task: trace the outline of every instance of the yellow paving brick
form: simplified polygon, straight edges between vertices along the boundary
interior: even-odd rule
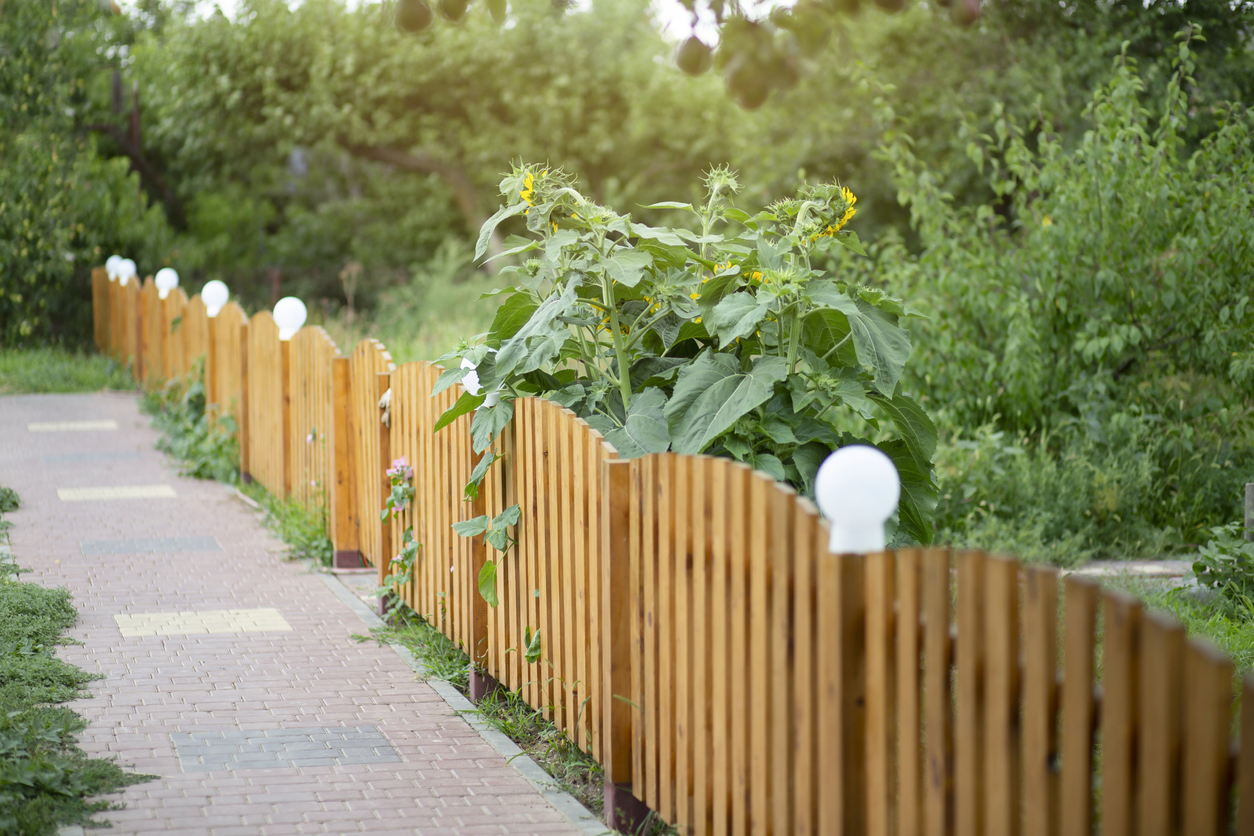
[[[57,488],[57,495],[63,502],[84,501],[99,501],[150,498],[176,498],[176,493],[170,485],[140,485],[132,486],[66,488]]]
[[[116,613],[114,617],[123,637],[167,635],[229,634],[274,631],[291,631],[292,627],[277,609],[269,608],[190,612],[173,612],[126,615]]]
[[[58,432],[81,431],[115,431],[119,428],[116,420],[96,420],[92,421],[33,422],[27,424],[29,432]]]

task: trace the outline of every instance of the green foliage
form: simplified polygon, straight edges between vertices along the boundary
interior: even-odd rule
[[[1053,553],[1129,554],[1169,543],[1178,548],[1228,516],[1239,486],[1254,468],[1254,438],[1249,429],[1254,363],[1254,320],[1248,277],[1254,265],[1249,191],[1243,185],[1254,162],[1250,116],[1237,105],[1225,110],[1221,126],[1188,152],[1183,134],[1190,112],[1192,46],[1200,36],[1191,28],[1179,37],[1174,71],[1155,119],[1142,104],[1145,88],[1130,59],[1121,57],[1086,111],[1091,126],[1075,149],[1066,149],[1048,120],[1026,127],[1000,114],[991,135],[972,134],[968,149],[997,198],[988,204],[957,206],[901,134],[890,134],[883,155],[895,166],[902,199],[910,206],[923,249],[912,255],[901,242],[889,242],[875,253],[885,282],[931,316],[918,325],[919,360],[905,374],[925,405],[942,404],[954,426],[997,428],[1016,438],[1026,434],[1038,451],[1025,459],[1057,477],[1055,495],[1028,485],[1033,476],[1025,466],[1011,465],[993,480],[978,461],[959,494],[1000,506],[1001,514],[944,512],[945,526],[968,545],[975,524],[992,526],[990,541],[1016,543],[1033,552],[1028,540],[1058,538]],[[960,470],[951,479],[951,495],[968,476]]]
[[[0,513],[7,513],[17,510],[20,506],[20,498],[17,492],[12,488],[5,486],[0,486]]]
[[[1199,585],[1219,592],[1228,603],[1242,611],[1247,618],[1254,613],[1254,542],[1244,540],[1241,523],[1231,523],[1211,529],[1212,538],[1199,550],[1193,566]]]
[[[58,392],[94,392],[102,389],[134,390],[134,382],[127,368],[103,355],[73,351],[54,346],[39,348],[9,349],[0,348],[0,394],[12,394]]]
[[[118,808],[109,802],[88,800],[153,777],[123,773],[114,762],[88,758],[76,745],[76,735],[87,726],[81,717],[71,710],[53,704],[84,697],[83,685],[97,677],[60,660],[54,652],[64,633],[77,619],[68,593],[6,579],[0,573],[0,834],[56,834],[60,825],[88,823],[97,812]]]
[[[1171,530],[1159,528],[1146,512],[1150,505],[1149,493],[1159,475],[1151,458],[1142,451],[1152,426],[1142,424],[1130,429],[1130,437],[1120,444],[1102,445],[1077,432],[1063,432],[1038,442],[986,425],[968,434],[947,438],[938,445],[936,466],[941,498],[936,513],[937,540],[961,547],[974,547],[1068,567],[1099,558],[1162,554]]]
[[[94,143],[81,132],[82,119],[89,109],[86,92],[89,78],[99,59],[96,51],[106,40],[96,3],[76,2],[57,5],[37,0],[8,0],[0,22],[0,156],[5,162],[0,168],[0,343],[11,345],[49,342],[86,343],[90,338],[90,270],[114,250],[126,250],[146,266],[159,263],[167,254],[169,232],[159,209],[148,209],[124,160],[104,160],[96,155]]]
[[[508,239],[506,252],[526,256],[527,262],[500,271],[513,285],[490,296],[498,311],[484,343],[452,353],[434,391],[462,382],[468,391],[441,421],[473,411],[472,434],[475,451],[483,452],[512,416],[512,399],[529,394],[548,396],[582,416],[627,458],[664,451],[721,455],[745,462],[809,493],[820,461],[836,447],[865,439],[837,429],[841,420],[876,434],[904,477],[900,525],[906,538],[929,543],[935,490],[931,474],[936,431],[924,411],[898,386],[911,349],[910,335],[898,320],[913,315],[902,303],[878,289],[812,266],[833,249],[863,253],[858,237],[842,228],[855,213],[853,193],[835,184],[802,187],[798,197],[780,200],[752,217],[729,203],[738,186],[733,173],[717,168],[707,176],[707,197],[701,206],[670,202],[653,206],[692,213],[701,232],[640,224],[584,197],[564,173],[531,164],[515,168],[500,186],[508,201],[482,229],[476,255],[483,256],[495,227],[511,218],[523,218],[529,235]],[[489,530],[483,519],[474,532]]]
[[[236,421],[228,414],[206,410],[203,359],[200,359],[186,376],[168,381],[163,387],[146,393],[141,404],[145,411],[153,416],[153,426],[164,433],[156,447],[182,461],[182,474],[195,478],[212,479],[232,484],[239,480],[239,451]]]

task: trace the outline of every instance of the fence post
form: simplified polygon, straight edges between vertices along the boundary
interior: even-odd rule
[[[238,438],[240,449],[240,462],[241,480],[246,484],[252,483],[251,468],[249,413],[249,359],[248,347],[249,337],[249,321],[246,317],[240,327],[240,358],[241,366],[239,415],[238,426]]]
[[[221,309],[218,314],[208,319],[207,338],[207,344],[204,367],[204,383],[206,411],[212,406],[218,406],[218,387],[216,383],[216,351],[218,324],[221,314]],[[283,343],[283,380],[286,388],[287,382],[287,354],[286,343]],[[285,388],[284,415],[286,416],[286,399],[287,389]],[[285,444],[286,442],[286,423],[285,425]]]
[[[334,417],[332,441],[333,473],[330,481],[331,495],[329,504],[330,534],[334,550],[334,564],[336,568],[357,568],[362,566],[357,527],[353,524],[352,509],[356,507],[353,452],[351,441],[353,437],[351,399],[351,359],[337,355],[333,360],[333,409]]]
[[[632,833],[649,811],[632,793],[633,745],[634,740],[633,709],[629,701],[634,693],[631,664],[631,587],[630,544],[631,460],[607,460],[602,467],[602,509],[601,513],[602,561],[601,593],[603,717],[604,723],[602,746],[604,777],[604,814],[607,827]]]
[[[391,482],[385,471],[391,467],[390,428],[379,417],[376,430],[379,434],[379,458],[377,475],[382,485],[380,497],[385,500],[391,494]],[[380,527],[380,546],[378,560],[378,584],[382,586],[386,577],[390,574],[390,564],[393,556],[390,521],[384,521]],[[376,401],[382,398],[390,389],[390,372],[377,373]],[[380,615],[384,614],[387,606],[385,597],[379,597]],[[382,507],[367,511],[375,520],[381,512]],[[394,414],[396,410],[391,410],[390,414]]]
[[[149,351],[148,338],[148,323],[147,296],[144,283],[140,283],[136,306],[136,348],[135,371],[136,381],[139,388],[144,389],[147,382],[147,368]],[[147,284],[152,284],[152,277],[148,276],[145,280]]]
[[[291,495],[293,462],[290,452],[291,426],[291,392],[290,369],[290,340],[280,340],[281,412],[281,431],[280,444],[283,463],[283,499],[287,498]]]
[[[104,267],[94,267],[91,272],[92,290],[94,338],[96,349],[101,352],[105,351],[107,346],[108,322],[108,273]]]

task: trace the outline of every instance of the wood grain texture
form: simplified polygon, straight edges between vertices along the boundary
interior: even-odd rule
[[[1071,574],[1065,581],[1064,672],[1062,703],[1063,728],[1062,735],[1063,762],[1060,782],[1061,832],[1065,834],[1086,834],[1091,832],[1093,817],[1093,747],[1095,723],[1094,678],[1095,663],[1094,658],[1099,589],[1095,583]]]

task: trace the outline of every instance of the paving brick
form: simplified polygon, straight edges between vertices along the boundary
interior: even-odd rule
[[[502,834],[570,836],[575,830],[388,648],[349,640],[366,629],[317,576],[284,558],[286,548],[261,526],[251,510],[214,483],[184,479],[153,446],[157,436],[130,398],[96,395],[0,396],[0,450],[5,462],[5,479],[25,500],[11,533],[14,553],[32,581],[70,589],[81,617],[69,634],[83,644],[58,648],[61,657],[105,677],[88,685],[93,697],[72,704],[90,723],[80,742],[85,750],[164,777],[109,797],[128,806],[99,816],[114,822],[112,834],[165,833],[269,836],[313,833]],[[80,421],[112,421],[118,430],[28,432],[28,424],[56,424],[68,416]],[[160,485],[161,499],[119,499],[117,488]],[[146,635],[122,636],[118,616],[149,631]],[[92,488],[63,503],[57,488]],[[290,629],[275,631],[269,613],[277,613]],[[169,624],[199,631],[176,633]]]

